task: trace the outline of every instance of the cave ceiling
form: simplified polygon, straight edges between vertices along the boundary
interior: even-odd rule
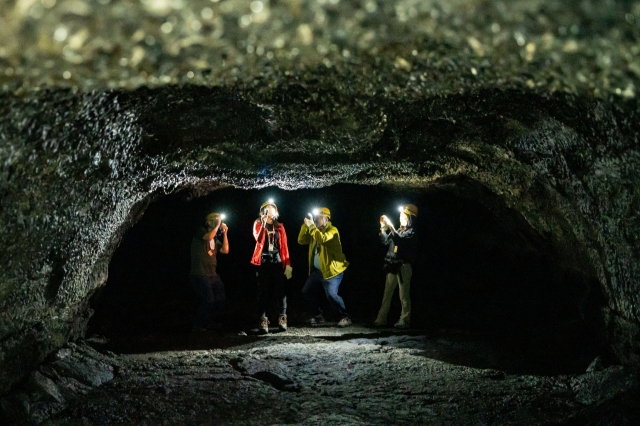
[[[534,230],[566,251],[580,251],[574,266],[593,270],[608,301],[603,316],[610,326],[608,338],[622,362],[640,366],[640,214],[637,91],[640,85],[640,2],[626,1],[338,1],[213,1],[149,0],[138,1],[24,0],[0,5],[0,193],[0,367],[6,372],[0,383],[2,393],[47,355],[86,329],[89,296],[105,282],[110,257],[124,234],[153,199],[187,188],[197,196],[221,187],[258,188],[274,185],[286,189],[321,187],[337,183],[382,184],[419,188],[461,178],[476,182],[522,216]]]

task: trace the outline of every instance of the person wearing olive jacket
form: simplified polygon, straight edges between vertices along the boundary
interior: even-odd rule
[[[395,288],[399,286],[399,295],[402,307],[401,314],[399,320],[394,326],[398,328],[406,328],[410,326],[411,303],[410,294],[410,285],[412,274],[412,265],[415,260],[417,248],[416,232],[413,223],[418,213],[418,208],[411,203],[400,207],[400,227],[397,231],[386,216],[380,216],[380,239],[382,244],[387,245],[388,249],[383,269],[386,273],[385,289],[381,307],[374,323],[377,326],[386,326],[387,318]]]
[[[217,272],[217,253],[229,254],[228,231],[228,226],[222,221],[224,216],[217,212],[213,212],[205,217],[205,227],[199,228],[193,236],[190,249],[191,255],[191,263],[190,282],[198,297],[200,304],[193,325],[193,331],[202,331],[214,327],[213,320],[214,314],[219,313],[226,299],[223,282]]]
[[[349,265],[343,253],[338,229],[330,223],[330,210],[325,207],[315,210],[315,220],[305,218],[298,237],[299,245],[309,245],[309,276],[302,290],[303,296],[312,316],[307,322],[312,325],[320,324],[326,322],[319,304],[318,294],[322,288],[331,305],[339,314],[341,318],[338,324],[339,328],[351,325],[351,319],[345,307],[344,301],[337,293],[345,271]]]

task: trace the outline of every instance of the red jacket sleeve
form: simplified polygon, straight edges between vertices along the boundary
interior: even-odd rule
[[[253,227],[253,235],[256,240],[256,244],[252,258],[251,263],[255,265],[261,265],[261,255],[264,245],[265,234],[265,230],[260,221],[256,220]]]
[[[280,245],[279,249],[281,261],[283,268],[290,265],[290,260],[286,233],[283,224],[280,224],[278,229]]]
[[[262,226],[262,222],[260,220],[256,220],[255,222],[254,220],[253,232],[254,240],[259,241],[260,234],[264,233],[266,229]]]

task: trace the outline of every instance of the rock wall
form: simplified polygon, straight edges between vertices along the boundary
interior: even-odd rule
[[[633,2],[530,1],[498,2],[479,1],[257,2],[136,2],[99,3],[39,2],[3,5],[0,21],[0,158],[2,162],[0,228],[0,391],[4,394],[50,352],[83,332],[89,313],[87,302],[93,291],[105,282],[109,259],[120,238],[153,199],[185,187],[202,194],[228,184],[241,188],[275,185],[286,188],[316,187],[339,182],[425,186],[461,175],[499,196],[545,238],[552,240],[570,267],[597,277],[607,298],[605,333],[620,360],[639,366],[640,198],[637,101],[640,6]]]
[[[124,232],[134,223],[150,200],[188,186],[203,192],[227,185],[247,188],[274,185],[286,188],[315,187],[340,182],[398,184],[424,187],[452,176],[465,176],[501,196],[509,207],[516,210],[543,236],[553,241],[574,269],[595,272],[608,298],[608,333],[617,354],[624,363],[638,364],[638,303],[638,187],[637,119],[633,110],[570,96],[542,97],[532,93],[487,91],[468,96],[436,97],[414,102],[345,96],[344,102],[368,104],[370,125],[348,121],[332,127],[293,112],[302,101],[297,91],[283,99],[261,98],[243,91],[192,86],[128,92],[96,92],[76,94],[68,91],[45,91],[26,99],[5,95],[0,122],[3,164],[2,231],[2,359],[4,391],[55,348],[82,333],[89,314],[87,304],[92,292],[105,282],[109,258]],[[333,111],[335,100],[310,105],[310,109]]]

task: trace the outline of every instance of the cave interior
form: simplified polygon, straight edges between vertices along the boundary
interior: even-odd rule
[[[369,325],[377,314],[384,286],[383,260],[386,249],[378,241],[378,218],[383,213],[398,223],[397,206],[411,202],[420,207],[416,225],[420,246],[411,282],[413,332],[434,336],[445,334],[458,339],[476,338],[490,343],[496,356],[491,365],[513,373],[562,374],[582,372],[596,356],[611,359],[600,337],[598,311],[605,301],[593,272],[575,269],[575,259],[566,259],[560,243],[536,232],[520,214],[501,203],[500,198],[468,179],[446,179],[426,188],[341,183],[321,188],[285,190],[274,187],[258,189],[221,188],[201,197],[188,188],[156,199],[123,238],[110,263],[108,281],[90,300],[94,312],[86,334],[108,337],[112,351],[139,352],[162,349],[194,349],[179,336],[188,336],[197,302],[189,283],[189,246],[192,233],[210,211],[225,212],[229,229],[230,255],[218,255],[218,269],[224,283],[228,302],[217,318],[224,331],[256,334],[254,266],[249,263],[254,244],[250,229],[260,204],[269,198],[274,198],[287,231],[294,275],[287,285],[289,325],[302,328],[307,315],[300,291],[307,277],[307,249],[296,242],[303,216],[314,207],[328,206],[332,213],[332,223],[338,227],[345,254],[350,264],[340,290],[355,323]],[[389,319],[399,317],[400,306],[396,292]],[[329,321],[337,321],[328,305],[324,306]],[[456,362],[481,363],[478,357]]]

